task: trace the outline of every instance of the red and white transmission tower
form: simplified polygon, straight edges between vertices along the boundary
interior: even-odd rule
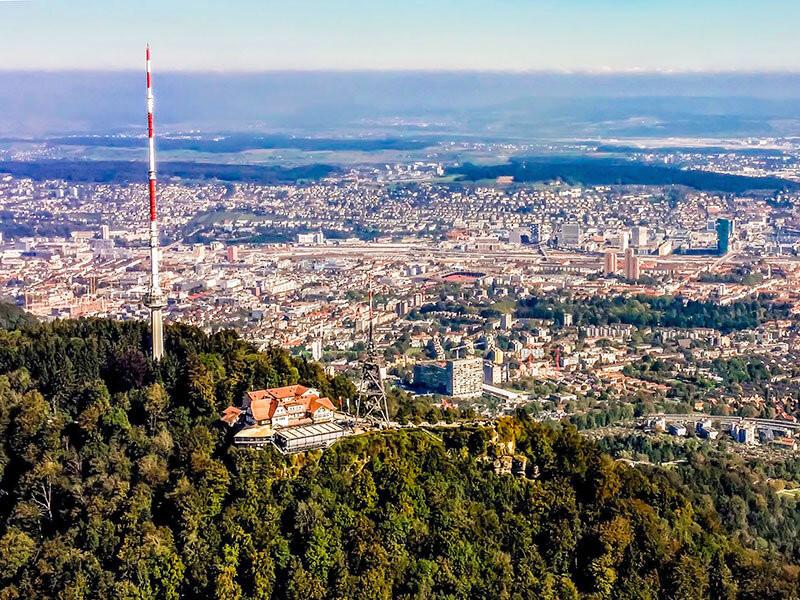
[[[153,117],[154,99],[152,91],[151,58],[149,44],[146,49],[146,71],[147,93],[146,97],[148,130],[148,154],[149,166],[148,170],[149,188],[149,237],[150,259],[151,264],[149,289],[143,300],[143,304],[150,310],[151,322],[152,357],[155,361],[159,361],[163,356],[164,352],[163,335],[162,312],[167,303],[160,286],[159,275],[159,240],[156,204],[156,181],[154,123]]]

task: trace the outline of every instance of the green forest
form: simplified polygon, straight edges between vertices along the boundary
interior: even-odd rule
[[[512,176],[516,182],[562,181],[570,185],[632,185],[683,186],[695,189],[731,193],[744,193],[754,190],[767,190],[798,189],[795,182],[776,177],[754,177],[705,171],[697,169],[682,169],[631,160],[627,158],[584,156],[533,156],[529,157],[515,157],[505,164],[484,165],[467,162],[459,166],[448,169],[448,173],[457,176],[456,181],[472,182],[495,179],[501,176]]]
[[[0,598],[229,599],[510,599],[798,599],[797,551],[791,540],[800,520],[792,500],[780,499],[781,521],[772,523],[774,497],[749,485],[748,472],[735,464],[696,461],[700,476],[694,484],[690,465],[679,475],[665,468],[630,468],[567,425],[544,426],[520,414],[490,428],[468,427],[431,433],[417,430],[383,432],[348,438],[325,452],[285,457],[272,450],[232,448],[229,430],[219,425],[216,414],[245,389],[299,382],[317,387],[338,402],[354,394],[352,382],[326,376],[321,367],[275,348],[261,353],[229,331],[208,336],[195,328],[177,325],[166,327],[166,358],[155,366],[147,357],[148,329],[143,323],[88,320],[36,323],[9,313],[0,337]],[[525,466],[518,475],[496,473],[495,459],[510,454]]]
[[[523,318],[550,319],[560,321],[565,313],[571,313],[575,325],[604,325],[616,323],[630,324],[638,327],[714,328],[726,333],[737,330],[753,328],[768,320],[788,317],[788,306],[777,302],[765,294],[754,300],[740,301],[727,305],[698,301],[686,300],[678,296],[663,296],[657,297],[640,295],[635,297],[618,296],[607,298],[601,297],[561,299],[553,297],[531,297],[523,299],[518,303],[515,316]]]

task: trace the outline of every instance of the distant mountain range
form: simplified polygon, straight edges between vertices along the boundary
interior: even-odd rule
[[[282,131],[303,135],[341,137],[345,134],[410,135],[443,133],[506,138],[579,137],[800,135],[800,74],[593,74],[450,72],[275,72],[250,74],[190,73],[156,73],[156,122],[161,132],[183,130],[266,132]],[[71,133],[134,133],[142,130],[144,108],[143,75],[137,72],[5,72],[0,72],[0,136],[35,136]]]
[[[28,177],[36,180],[59,179],[76,183],[127,183],[144,181],[142,163],[134,161],[114,160],[40,160],[36,161],[0,161],[0,173],[6,173],[19,177]],[[320,164],[292,167],[269,166],[241,164],[225,164],[194,162],[167,162],[159,163],[159,175],[163,178],[175,177],[192,180],[214,179],[229,182],[248,182],[265,184],[294,183],[300,180],[316,180],[338,171],[336,167]]]

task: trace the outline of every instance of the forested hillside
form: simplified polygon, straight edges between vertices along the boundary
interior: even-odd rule
[[[0,328],[5,329],[20,327],[34,322],[35,318],[30,315],[20,308],[14,305],[0,302]]]
[[[324,453],[286,458],[274,452],[230,448],[227,431],[216,423],[217,412],[245,388],[303,381],[337,400],[353,394],[352,384],[277,349],[261,354],[229,332],[208,336],[188,326],[167,327],[167,357],[156,369],[146,356],[147,330],[143,324],[95,320],[35,324],[0,334],[0,598],[94,598],[423,599],[572,599],[797,598],[798,570],[784,555],[772,554],[758,536],[731,536],[732,528],[713,503],[664,470],[641,471],[614,461],[570,427],[550,428],[524,418],[505,420],[495,429],[452,430],[439,437],[419,431],[388,432],[346,439]],[[493,459],[507,451],[527,459],[524,476],[494,474]]]
[[[609,298],[602,297],[580,298],[564,301],[556,298],[540,297],[524,298],[517,307],[516,316],[520,318],[559,319],[565,313],[571,314],[576,325],[603,325],[617,323],[629,324],[638,327],[673,327],[682,328],[705,327],[717,329],[725,333],[756,327],[767,320],[787,318],[789,314],[789,306],[765,295],[753,300],[738,301],[728,305],[692,300],[686,301],[678,296],[664,296],[656,297],[641,295],[635,297],[617,296]]]

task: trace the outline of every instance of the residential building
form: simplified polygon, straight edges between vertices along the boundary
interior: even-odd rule
[[[618,261],[616,252],[612,251],[606,251],[604,258],[604,274],[608,276],[609,275],[613,275],[617,272],[618,268]]]
[[[641,275],[640,259],[636,255],[633,248],[628,248],[625,252],[625,262],[624,266],[626,279],[637,281]]]

